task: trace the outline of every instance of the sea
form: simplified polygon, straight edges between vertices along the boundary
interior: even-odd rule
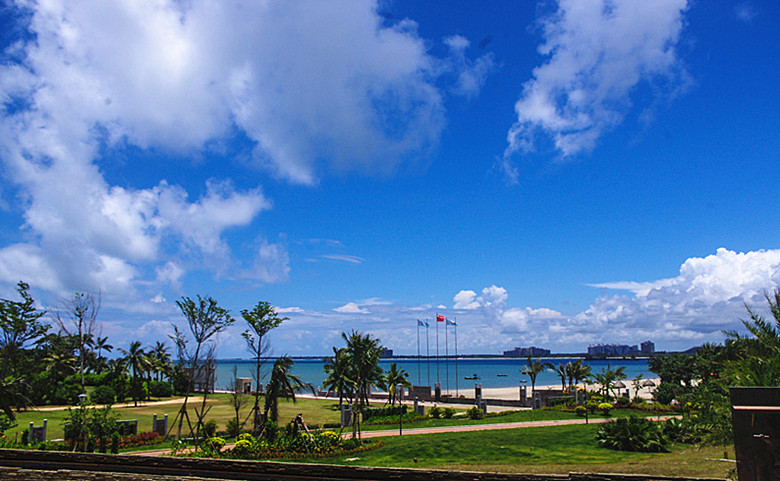
[[[382,359],[379,366],[388,371],[391,361],[409,374],[408,379],[414,385],[425,385],[434,386],[438,379],[443,390],[473,389],[475,384],[481,384],[483,388],[505,388],[526,385],[530,387],[530,377],[519,373],[527,364],[526,358],[467,358],[449,359],[430,357],[432,358],[402,358]],[[598,373],[609,366],[613,369],[625,365],[626,380],[632,380],[643,374],[644,379],[657,377],[655,373],[650,372],[647,359],[582,360],[584,364],[590,365],[592,374]],[[227,389],[236,371],[236,376],[252,378],[255,368],[255,360],[217,360],[215,389]],[[317,389],[327,377],[324,371],[324,361],[320,359],[296,359],[291,372],[302,381],[311,384]],[[537,376],[536,386],[551,385],[560,385],[560,379],[552,369],[548,369]],[[554,365],[563,364],[578,359],[566,357],[557,358],[552,357],[541,359]],[[262,383],[267,380],[273,361],[269,360],[265,364],[261,373]]]

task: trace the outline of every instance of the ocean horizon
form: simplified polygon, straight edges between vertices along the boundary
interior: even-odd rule
[[[438,358],[397,357],[381,359],[379,364],[385,371],[389,369],[392,361],[409,374],[408,379],[414,385],[433,385],[438,379],[443,390],[473,389],[475,383],[481,384],[483,388],[505,388],[526,385],[530,387],[530,379],[519,372],[527,363],[526,358],[490,357],[460,357]],[[645,378],[653,378],[658,376],[649,371],[647,358],[598,360],[575,357],[551,357],[542,358],[542,362],[549,362],[554,365],[582,359],[584,364],[590,365],[593,374],[597,373],[609,366],[613,368],[625,366],[626,380],[632,380],[641,375]],[[232,380],[234,367],[237,377],[254,378],[254,359],[218,359],[216,363],[215,389],[226,389]],[[318,389],[327,377],[324,371],[325,361],[321,358],[295,357],[291,373]],[[560,379],[552,369],[547,369],[537,376],[536,385],[561,385]],[[261,382],[266,383],[274,358],[268,358],[261,372]],[[475,375],[478,379],[464,379]]]

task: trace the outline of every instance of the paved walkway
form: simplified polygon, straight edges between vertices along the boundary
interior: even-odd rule
[[[433,434],[437,433],[454,432],[464,432],[537,427],[586,424],[586,419],[570,419],[566,420],[532,421],[504,423],[486,424],[462,425],[432,427],[403,429],[403,435]],[[370,438],[388,436],[399,436],[399,429],[392,430],[370,431],[362,431],[361,438]],[[608,418],[598,418],[588,420],[589,423],[594,424],[612,421],[614,419]],[[663,416],[651,418],[654,420],[661,421],[677,416]],[[351,431],[347,436],[351,436]]]
[[[460,425],[404,429],[401,435],[398,429],[388,430],[364,431],[360,434],[362,439],[391,436],[400,436],[443,433],[483,431],[493,430],[570,425],[593,424],[605,423],[615,419],[609,418],[597,418],[586,421],[582,419],[515,422],[507,423]],[[157,456],[169,454],[171,450],[158,450],[154,451],[142,451],[123,453],[127,455],[139,455]],[[681,418],[681,416],[661,416],[650,418],[656,421],[665,421],[671,418]],[[351,431],[342,433],[343,438],[350,438],[352,435]],[[235,444],[227,444],[224,449],[231,449]]]

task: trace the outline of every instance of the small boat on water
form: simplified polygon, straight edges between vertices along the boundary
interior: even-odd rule
[[[506,374],[501,373],[497,374],[497,377],[505,377],[509,376]]]
[[[476,374],[476,373],[471,376],[464,376],[464,379],[467,380],[477,380],[481,378]]]

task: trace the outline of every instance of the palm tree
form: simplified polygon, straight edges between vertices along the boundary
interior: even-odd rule
[[[339,405],[343,404],[344,396],[348,397],[351,404],[354,394],[354,385],[352,378],[350,359],[345,348],[338,349],[333,347],[334,356],[325,360],[324,371],[329,375],[323,383],[322,388],[328,391],[336,391],[339,396]]]
[[[606,367],[602,368],[601,372],[594,374],[594,378],[601,386],[600,390],[607,399],[611,390],[613,390],[614,383],[619,380],[627,379],[626,378],[625,370],[626,366],[622,366],[613,370],[611,367],[611,363],[608,363]]]
[[[385,384],[388,389],[389,396],[391,405],[394,405],[397,393],[397,386],[400,385],[407,388],[412,386],[408,379],[409,374],[402,368],[398,368],[396,363],[392,362],[390,364],[390,368],[385,375]],[[400,394],[398,398],[400,405]]]
[[[560,378],[562,383],[562,391],[566,393],[566,387],[567,373],[566,366],[562,364],[558,364],[558,365],[554,367],[554,369],[556,373]]]
[[[591,370],[591,366],[583,363],[581,359],[577,359],[572,365],[572,369],[574,385],[576,387],[579,383],[581,381],[587,382],[592,375]]]
[[[358,402],[362,407],[362,401],[369,405],[368,393],[371,386],[377,386],[383,382],[382,370],[379,366],[380,355],[382,348],[378,339],[374,338],[367,334],[364,335],[356,331],[354,331],[348,336],[342,332],[342,337],[347,343],[346,351],[352,364],[355,387]]]
[[[156,341],[155,346],[149,346],[149,357],[152,362],[154,371],[157,375],[157,381],[161,381],[163,374],[167,376],[169,374],[171,365],[171,357],[169,353],[169,348],[164,342]]]
[[[139,375],[146,371],[150,364],[149,360],[141,346],[143,344],[139,341],[134,341],[129,345],[129,350],[119,349],[125,356],[125,360],[128,366],[130,367],[132,376],[132,395],[134,403],[134,406],[137,406],[138,395],[140,391]]]
[[[299,378],[291,374],[290,370],[294,363],[292,359],[286,356],[283,356],[275,361],[272,370],[270,379],[266,387],[264,410],[263,418],[273,420],[275,423],[278,419],[278,401],[280,397],[290,397],[295,404],[295,391],[305,386]]]
[[[551,367],[551,364],[547,362],[542,363],[540,360],[532,360],[532,358],[529,354],[527,361],[527,365],[520,370],[521,374],[529,376],[531,381],[532,391],[532,397],[534,396],[535,390],[535,384],[537,376],[542,372],[548,367]]]
[[[780,289],[775,289],[772,294],[764,293],[773,319],[769,320],[747,307],[750,319],[741,321],[752,337],[743,336],[735,331],[727,331],[727,348],[736,352],[737,360],[727,364],[728,373],[736,385],[743,386],[775,386],[780,385]]]

